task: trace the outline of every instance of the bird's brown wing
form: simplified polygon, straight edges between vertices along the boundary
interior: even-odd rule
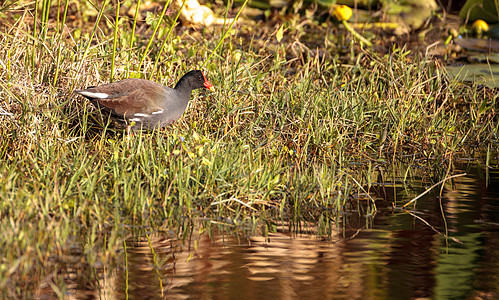
[[[160,102],[161,98],[159,97],[162,95],[154,91],[148,90],[135,90],[128,94],[122,96],[109,99],[94,99],[99,105],[111,110],[117,115],[121,116],[125,118],[133,118],[134,115],[138,113],[147,114],[152,114],[153,112],[161,110]]]
[[[126,79],[118,82],[76,91],[78,93],[86,97],[99,106],[123,118],[132,118],[136,114],[152,114],[153,112],[161,110],[161,107],[166,95],[172,90],[160,84],[148,80],[138,79]]]

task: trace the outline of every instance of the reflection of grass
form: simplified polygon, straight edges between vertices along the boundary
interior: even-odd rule
[[[409,157],[414,165],[421,161],[438,170],[452,162],[453,157],[475,145],[487,145],[496,132],[492,118],[495,100],[488,91],[452,84],[429,61],[409,60],[407,52],[395,49],[390,56],[358,54],[349,64],[342,65],[334,52],[337,47],[329,34],[324,34],[324,48],[317,52],[297,43],[305,28],[289,28],[280,45],[272,45],[274,29],[250,23],[228,31],[226,43],[206,62],[208,79],[217,87],[216,92],[197,93],[191,106],[181,120],[161,131],[136,133],[129,138],[119,129],[114,129],[86,101],[71,94],[71,90],[126,77],[127,68],[144,72],[132,75],[152,77],[171,86],[185,71],[200,66],[217,45],[220,29],[179,30],[177,35],[155,35],[152,44],[148,45],[154,26],[131,37],[133,20],[119,19],[121,26],[114,31],[116,7],[103,6],[92,20],[102,20],[92,29],[72,27],[70,22],[51,19],[46,1],[36,16],[41,21],[36,31],[27,14],[11,15],[1,32],[0,69],[0,214],[0,248],[3,252],[0,268],[0,289],[8,295],[19,293],[14,287],[30,276],[31,289],[52,269],[41,269],[51,255],[64,253],[73,245],[83,245],[89,262],[97,262],[96,250],[112,257],[120,246],[129,225],[158,228],[171,227],[201,216],[239,228],[251,223],[264,224],[263,231],[271,230],[273,222],[280,219],[315,220],[328,224],[335,219],[337,211],[376,180],[370,176],[382,164]],[[70,6],[60,17],[77,16],[83,13]],[[155,64],[159,52],[161,56],[156,69]]]

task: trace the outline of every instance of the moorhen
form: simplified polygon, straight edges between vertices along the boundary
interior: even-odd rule
[[[202,88],[206,88],[210,89],[213,87],[200,70],[194,70],[185,74],[177,83],[174,89],[165,86],[155,82],[143,79],[126,79],[113,83],[102,85],[81,90],[75,90],[75,92],[87,98],[96,106],[110,113],[114,117],[126,122],[133,129],[153,129],[163,127],[180,118],[186,109],[192,90]]]

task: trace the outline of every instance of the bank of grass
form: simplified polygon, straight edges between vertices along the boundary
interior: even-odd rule
[[[88,102],[71,93],[75,89],[132,76],[149,78],[172,86],[183,73],[203,65],[223,34],[220,28],[189,29],[176,27],[171,35],[151,35],[155,26],[132,37],[133,20],[118,18],[119,27],[114,26],[115,8],[110,6],[100,10],[103,20],[94,27],[75,28],[61,18],[67,13],[81,16],[82,12],[69,7],[56,22],[48,11],[25,6],[9,13],[0,34],[0,190],[0,288],[4,296],[28,296],[55,267],[51,261],[76,247],[82,248],[90,264],[99,259],[96,254],[113,257],[129,232],[147,232],[166,229],[181,232],[194,220],[205,219],[204,227],[221,223],[237,230],[273,231],[273,223],[306,221],[318,224],[317,231],[325,235],[338,220],[340,212],[363,201],[371,212],[377,208],[370,192],[371,184],[380,180],[381,170],[389,170],[394,163],[407,162],[406,176],[414,171],[411,166],[421,167],[439,180],[453,173],[453,161],[458,157],[477,157],[486,150],[493,154],[497,147],[496,96],[484,88],[449,82],[442,69],[429,59],[421,59],[402,49],[395,49],[387,56],[358,50],[350,62],[339,57],[330,31],[322,36],[327,40],[323,49],[296,51],[294,40],[306,33],[306,28],[290,26],[282,43],[275,43],[275,29],[244,22],[231,33],[206,65],[204,73],[217,89],[213,92],[196,92],[188,110],[179,121],[159,131],[137,132],[130,136],[96,112]],[[166,19],[162,25],[167,33],[171,25]],[[32,25],[36,15],[38,27]]]

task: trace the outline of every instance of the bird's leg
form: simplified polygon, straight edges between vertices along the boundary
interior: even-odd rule
[[[130,142],[132,133],[131,132],[131,125],[129,124],[128,123],[126,129],[127,139],[126,137],[127,143],[127,148],[130,149]]]
[[[126,130],[128,138],[129,136],[130,138],[131,130],[131,125],[129,124],[127,124]]]

